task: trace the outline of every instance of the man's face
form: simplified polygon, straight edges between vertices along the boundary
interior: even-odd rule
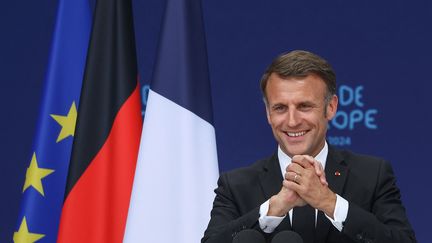
[[[306,77],[291,77],[284,79],[273,73],[270,76],[266,88],[267,104],[266,108],[268,121],[271,126],[274,136],[283,151],[292,158],[295,155],[308,155],[315,156],[320,152],[324,145],[328,121],[333,118],[336,112],[338,100],[335,95],[326,105],[325,98],[327,90],[325,82],[317,75],[311,74]]]

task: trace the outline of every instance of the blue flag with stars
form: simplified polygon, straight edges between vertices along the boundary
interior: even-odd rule
[[[58,4],[57,20],[53,36],[53,40],[44,89],[35,139],[34,138],[33,151],[29,154],[28,166],[25,172],[25,182],[23,183],[21,208],[13,237],[14,243],[29,242],[56,242],[60,216],[64,197],[65,186],[75,128],[75,124],[77,116],[77,110],[84,70],[91,26],[91,14],[88,0],[60,0]]]

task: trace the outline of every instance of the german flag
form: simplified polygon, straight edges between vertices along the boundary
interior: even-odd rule
[[[64,243],[69,242],[122,242],[125,226],[138,151],[142,124],[139,89],[137,78],[137,66],[131,0],[97,0],[81,95],[74,141],[59,229],[58,242]]]

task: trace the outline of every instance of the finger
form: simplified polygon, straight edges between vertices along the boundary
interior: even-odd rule
[[[328,186],[328,183],[326,179],[325,172],[325,171],[322,165],[319,161],[315,159],[311,156],[307,155],[305,155],[305,157],[311,164],[312,162],[315,170],[315,172],[319,177],[322,184]]]
[[[319,173],[316,174],[319,176],[321,183],[322,184],[326,186],[328,186],[327,178],[326,178],[324,169],[321,164],[320,162],[316,161],[316,163],[315,170],[319,170]]]
[[[319,177],[320,181],[322,185],[327,186],[328,186],[328,183],[326,179],[325,173],[324,173],[320,176]]]
[[[316,173],[319,177],[322,184],[324,185],[328,185],[328,183],[326,179],[325,172],[323,168],[321,163],[317,161],[314,164],[315,169]]]
[[[284,180],[283,183],[283,187],[284,187],[290,190],[295,191],[298,195],[300,190],[301,192],[301,186],[298,184],[292,181],[288,180]]]
[[[292,162],[300,165],[304,168],[308,168],[312,166],[308,159],[304,156],[306,155],[295,155],[294,157],[293,155]]]
[[[324,186],[328,186],[328,182],[327,182],[324,169],[323,169],[321,164],[318,162],[316,162],[314,166],[315,167],[315,171],[320,180],[321,184],[326,185]]]
[[[323,185],[328,186],[328,183],[326,179],[326,176],[324,168],[323,169],[322,164],[317,161],[317,165],[318,164],[320,168],[321,174],[319,177],[320,177],[320,180]]]
[[[305,160],[306,160],[314,167],[315,171],[315,173],[319,176],[323,173],[323,169],[321,163],[311,156],[307,155],[304,155]]]
[[[299,181],[301,177],[300,175],[294,172],[290,172],[292,171],[285,173],[285,179],[291,181],[296,182],[294,183],[299,183]]]
[[[286,169],[287,172],[294,172],[299,174],[303,174],[303,171],[306,169],[304,168],[300,165],[295,163],[292,163],[288,165]]]

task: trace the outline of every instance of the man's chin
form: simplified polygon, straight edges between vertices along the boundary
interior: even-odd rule
[[[305,146],[292,145],[288,145],[290,146],[286,147],[285,152],[291,157],[292,157],[296,155],[304,155],[308,153],[304,147]]]

